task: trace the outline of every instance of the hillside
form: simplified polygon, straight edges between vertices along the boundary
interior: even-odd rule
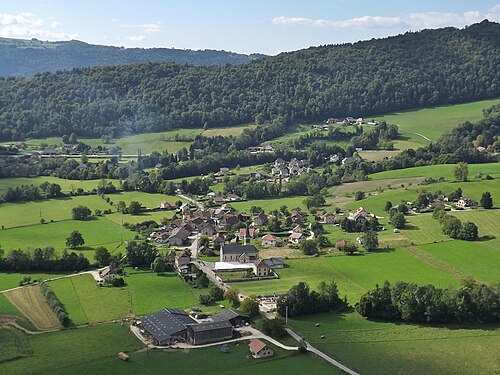
[[[26,77],[45,72],[53,72],[93,66],[101,66],[147,62],[174,62],[180,64],[190,64],[200,66],[235,64],[240,64],[249,62],[264,56],[259,54],[246,55],[223,51],[211,50],[185,50],[170,48],[154,48],[150,49],[138,48],[128,48],[88,44],[77,40],[53,42],[42,41],[35,39],[29,40],[0,38],[0,76],[7,77],[15,76],[20,77]]]
[[[342,45],[316,47],[254,61],[248,64],[219,67],[198,67],[165,63],[150,63],[121,66],[100,67],[39,75],[29,79],[8,79],[0,81],[0,140],[58,136],[75,132],[82,136],[118,135],[166,130],[173,128],[228,126],[255,121],[259,123],[280,115],[291,121],[317,121],[328,117],[357,116],[442,104],[458,103],[500,96],[500,87],[496,84],[500,79],[500,24],[485,21],[462,29],[448,28],[410,33],[394,37]]]

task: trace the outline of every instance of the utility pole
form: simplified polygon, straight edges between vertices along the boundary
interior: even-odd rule
[[[285,323],[288,324],[288,306],[286,306],[285,317]]]

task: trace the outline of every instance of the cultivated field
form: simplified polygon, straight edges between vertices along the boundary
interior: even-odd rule
[[[41,292],[40,287],[37,285],[15,289],[4,293],[5,297],[25,316],[41,331],[46,330],[56,329],[61,327],[60,323],[53,311],[50,308]]]
[[[500,344],[500,326],[463,326],[455,325],[442,327],[367,321],[356,313],[350,314],[318,314],[290,320],[290,325],[316,347],[330,355],[361,374],[383,375],[388,374],[441,374],[445,375],[492,374],[499,372],[499,356],[497,348]],[[323,340],[320,335],[326,335]],[[319,327],[314,326],[319,322]]]
[[[374,119],[380,121],[385,120],[387,123],[399,125],[399,130],[402,135],[401,139],[395,142],[396,147],[401,149],[412,148],[417,148],[429,143],[428,139],[435,141],[444,133],[449,131],[466,121],[475,122],[483,117],[482,110],[496,104],[500,103],[500,99],[494,99],[462,104],[441,106],[430,108],[419,109],[376,116],[367,116],[368,119]]]

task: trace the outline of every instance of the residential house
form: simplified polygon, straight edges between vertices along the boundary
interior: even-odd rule
[[[215,234],[216,230],[215,231],[215,226],[209,223],[206,223],[200,230],[200,234],[204,236],[212,236]]]
[[[349,214],[348,219],[356,221],[362,218],[366,218],[372,215],[362,207],[360,207],[355,211],[357,212],[351,213]]]
[[[225,199],[221,196],[219,196],[217,195],[212,198],[213,203],[217,205],[221,205],[225,203]]]
[[[298,244],[304,240],[305,238],[305,237],[302,233],[298,233],[294,232],[289,236],[289,240],[291,243]]]
[[[166,256],[168,262],[174,264],[175,264],[176,254],[174,251],[170,250]]]
[[[240,198],[237,194],[233,194],[231,193],[226,195],[226,200],[229,201],[236,201],[241,200],[241,196]]]
[[[231,227],[234,225],[238,224],[239,222],[238,216],[231,214],[225,214],[221,220],[220,221],[220,225],[224,226],[225,227]]]
[[[239,228],[235,234],[237,238],[241,241],[245,239],[245,237],[248,237],[252,239],[256,238],[256,234],[254,228],[248,228],[248,234],[247,232],[247,228]]]
[[[167,202],[165,201],[160,203],[160,208],[163,209],[170,210],[174,210],[178,208],[174,202]]]
[[[266,234],[266,235],[262,237],[262,246],[267,247],[275,247],[277,244],[278,238],[275,236],[271,234]]]
[[[240,213],[239,212],[238,217],[241,222],[245,222],[251,219],[251,215],[249,214],[244,213]]]
[[[191,261],[190,256],[184,252],[180,253],[175,257],[175,267],[179,270],[180,270],[189,265]]]
[[[336,218],[334,214],[330,212],[326,212],[325,214],[320,217],[320,222],[326,224],[335,224],[336,220]]]
[[[346,157],[342,159],[341,164],[344,165],[359,161],[361,160],[360,158],[356,157]]]
[[[212,241],[215,248],[219,248],[225,244],[225,238],[221,233],[214,235]]]
[[[225,245],[221,247],[220,256],[220,261],[224,262],[252,263],[260,258],[256,247],[252,245]]]
[[[472,206],[473,204],[473,202],[471,198],[466,197],[462,197],[457,201],[456,206],[458,208],[464,209]]]
[[[267,344],[262,341],[258,339],[252,339],[249,344],[249,348],[253,358],[259,359],[260,358],[264,358],[269,357],[274,355],[273,351]]]
[[[255,226],[259,226],[266,225],[268,222],[268,218],[265,214],[261,212],[257,216],[254,220],[253,223]]]
[[[253,268],[254,274],[258,277],[266,277],[272,274],[272,270],[271,269],[267,264],[267,263],[262,260],[258,260],[253,263]]]
[[[186,229],[184,227],[180,227],[174,229],[168,238],[169,246],[180,246],[184,245],[188,238],[191,233]]]

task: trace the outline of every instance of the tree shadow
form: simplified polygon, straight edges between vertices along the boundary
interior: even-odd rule
[[[493,235],[485,235],[480,237],[479,237],[475,240],[479,242],[484,242],[496,239],[497,238]]]
[[[411,224],[405,224],[404,228],[402,229],[407,230],[419,230],[419,227],[415,225]]]

